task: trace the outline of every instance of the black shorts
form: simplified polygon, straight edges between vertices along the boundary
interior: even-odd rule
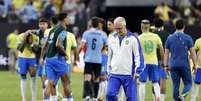
[[[84,73],[85,74],[90,74],[95,76],[95,78],[99,77],[101,73],[101,67],[102,65],[98,63],[93,63],[85,62]]]

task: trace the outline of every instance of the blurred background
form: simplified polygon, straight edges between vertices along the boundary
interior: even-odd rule
[[[165,23],[165,30],[171,33],[174,31],[173,23],[174,23],[176,19],[181,18],[185,19],[187,25],[186,32],[192,36],[194,40],[201,36],[201,0],[0,0],[0,70],[8,70],[8,46],[6,42],[7,36],[11,33],[21,33],[29,29],[34,29],[38,28],[38,19],[42,17],[48,19],[52,16],[57,14],[60,12],[67,12],[71,20],[71,24],[68,28],[68,30],[74,33],[78,40],[82,35],[83,31],[87,30],[87,22],[91,17],[96,16],[104,18],[107,21],[108,18],[114,18],[118,16],[122,16],[126,18],[127,22],[128,29],[134,32],[140,33],[140,23],[142,19],[148,19],[152,22],[156,18],[161,18]]]

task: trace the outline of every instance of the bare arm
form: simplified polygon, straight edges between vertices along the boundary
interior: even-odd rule
[[[164,49],[162,45],[163,44],[159,44],[158,46],[160,51],[161,62],[163,65],[164,57]]]
[[[190,53],[190,58],[192,59],[193,63],[193,68],[191,69],[195,70],[197,65],[197,60],[196,53],[194,48],[191,48],[189,49]]]
[[[166,69],[168,67],[169,57],[169,49],[166,49],[165,47],[164,60],[164,65]]]
[[[63,45],[63,39],[60,37],[58,37],[56,42],[56,46],[60,53],[61,54],[64,56],[67,56],[66,52]]]
[[[87,43],[82,41],[80,46],[78,50],[78,54],[80,54],[82,50],[83,50],[86,45],[86,44]]]

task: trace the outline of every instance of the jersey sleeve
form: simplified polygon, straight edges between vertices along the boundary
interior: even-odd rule
[[[72,43],[72,48],[77,47],[77,43],[75,37],[76,36],[72,34],[72,39],[71,37]]]
[[[66,38],[67,32],[65,31],[61,31],[58,37],[62,39],[63,40]]]
[[[198,41],[197,39],[194,46],[195,50],[198,50]]]
[[[105,45],[107,45],[108,44],[107,39],[107,34],[105,33],[103,33],[103,40]]]
[[[139,39],[135,36],[135,40],[133,44],[133,51],[134,55],[133,53],[134,57],[135,67],[132,68],[135,68],[135,73],[140,74],[141,74],[144,69],[145,66],[143,65],[145,64],[144,61],[144,57],[142,51],[142,50]]]
[[[157,39],[157,43],[158,45],[162,45],[162,43],[161,39],[157,34],[157,38],[155,39]]]
[[[188,46],[189,49],[193,47],[193,41],[192,37],[187,38],[189,39]]]

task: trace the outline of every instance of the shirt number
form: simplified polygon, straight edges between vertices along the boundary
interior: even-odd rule
[[[96,39],[92,39],[92,48],[91,46],[92,50],[95,50],[96,46],[97,39],[96,41]]]

